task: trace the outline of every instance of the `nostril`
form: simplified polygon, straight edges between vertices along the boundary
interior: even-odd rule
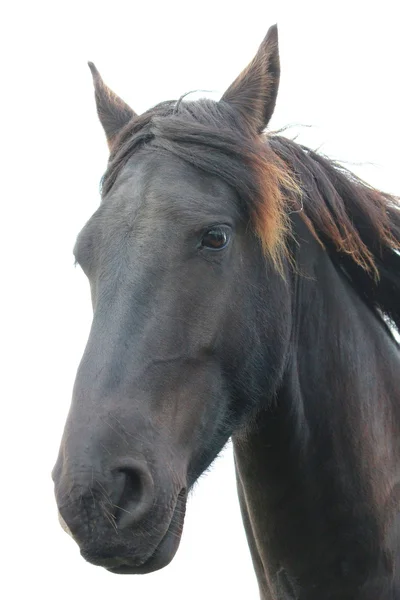
[[[121,495],[119,499],[119,503],[122,507],[131,504],[136,506],[140,501],[143,494],[143,483],[141,475],[139,472],[129,469],[124,469],[119,472],[124,478],[124,487]]]
[[[147,466],[141,462],[129,459],[120,462],[115,470],[118,482],[117,488],[121,492],[118,499],[113,502],[116,508],[115,516],[120,529],[130,527],[143,518],[153,504],[154,488],[153,480]]]
[[[125,488],[126,478],[125,473],[121,470],[114,470],[113,473],[112,486],[112,490],[110,494],[110,498],[112,502],[115,506],[120,502]]]

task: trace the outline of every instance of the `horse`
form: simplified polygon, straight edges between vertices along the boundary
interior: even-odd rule
[[[179,547],[189,490],[232,437],[238,496],[261,599],[387,600],[400,598],[400,351],[392,328],[400,328],[400,199],[371,187],[342,166],[278,133],[266,131],[277,100],[280,72],[277,26],[272,26],[253,59],[217,102],[211,99],[166,101],[139,115],[106,86],[94,64],[90,63],[98,115],[111,152],[102,184],[102,203],[78,235],[73,254],[90,281],[94,320],[76,378],[70,407],[53,476],[60,520],[77,543],[84,559],[113,573],[145,574],[167,566]]]

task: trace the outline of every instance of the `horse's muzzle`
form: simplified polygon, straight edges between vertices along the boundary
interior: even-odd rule
[[[183,485],[171,490],[171,479],[165,480],[159,475],[155,479],[146,461],[126,457],[112,462],[113,466],[104,472],[92,469],[70,468],[70,462],[66,461],[56,465],[53,473],[56,497],[59,509],[59,520],[62,527],[78,543],[83,557],[91,563],[105,568],[115,573],[145,573],[160,569],[171,561],[179,545],[183,524],[186,502],[186,491]]]

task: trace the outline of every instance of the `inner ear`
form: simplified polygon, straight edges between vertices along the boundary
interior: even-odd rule
[[[112,150],[115,140],[118,134],[122,129],[132,118],[136,117],[136,113],[118,96],[106,85],[101,77],[99,72],[93,63],[89,62],[88,64],[92,74],[95,91],[95,98],[98,116],[105,132],[109,148]]]
[[[254,58],[230,86],[221,98],[221,102],[227,102],[239,112],[251,130],[258,134],[262,132],[268,124],[274,111],[279,87],[280,69],[277,26],[273,25],[268,31]]]

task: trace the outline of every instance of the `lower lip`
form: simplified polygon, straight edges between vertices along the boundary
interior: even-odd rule
[[[170,530],[175,525],[176,517],[179,510],[183,515],[186,497],[186,492],[181,492],[178,497],[174,511],[167,531],[153,553],[142,565],[138,566],[122,565],[118,567],[112,567],[107,570],[116,574],[145,574],[159,570],[168,565],[174,557],[179,546],[181,536]],[[182,519],[181,528],[183,524],[183,516],[179,518]]]
[[[175,508],[168,529],[153,553],[140,565],[130,565],[127,558],[127,563],[116,566],[104,567],[110,572],[116,574],[147,574],[161,569],[168,565],[174,557],[179,546],[180,540],[180,536],[176,532],[171,530],[176,524],[178,511],[180,512],[179,521],[179,527],[182,528],[186,501],[186,491],[182,491],[178,496]]]

